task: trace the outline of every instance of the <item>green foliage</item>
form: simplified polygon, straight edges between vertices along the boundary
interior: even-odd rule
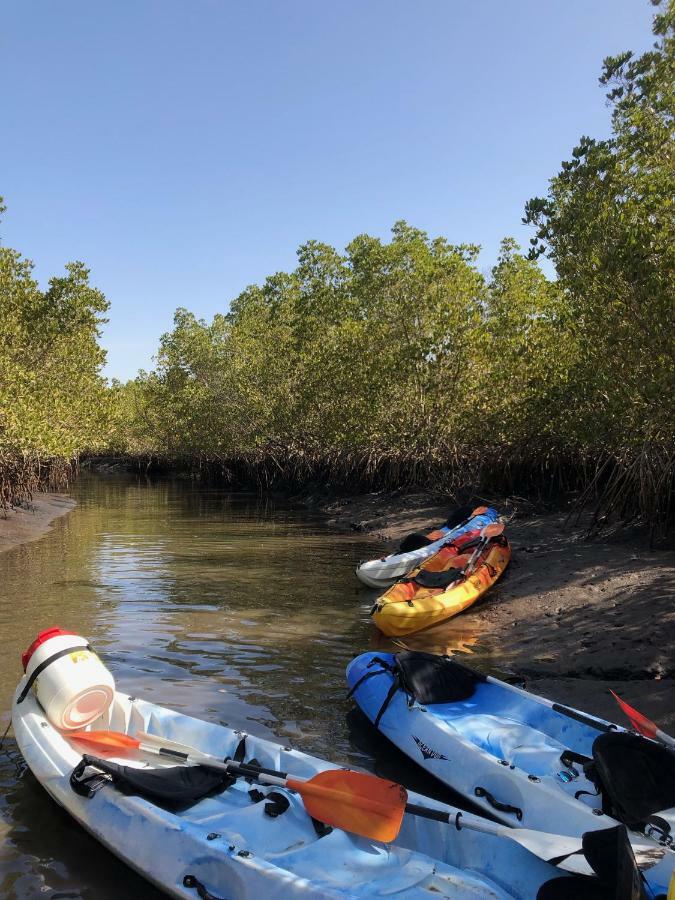
[[[668,1],[654,19],[654,49],[635,59],[630,52],[605,59],[601,84],[612,87],[607,96],[612,109],[613,136],[602,142],[584,136],[558,175],[551,180],[547,197],[533,199],[527,204],[525,221],[537,226],[531,256],[546,252],[554,261],[561,290],[567,295],[578,353],[570,373],[570,393],[578,408],[570,424],[570,436],[612,462],[607,508],[630,505],[629,495],[639,496],[638,506],[649,507],[653,515],[666,515],[673,475],[673,392],[675,377],[672,348],[675,304],[675,0]]]
[[[84,449],[101,449],[108,440],[107,425],[108,393],[99,374],[105,356],[98,343],[100,325],[108,305],[103,295],[89,285],[87,269],[80,263],[69,264],[63,277],[50,279],[48,290],[42,292],[32,276],[32,263],[13,250],[0,246],[0,503],[12,502],[19,482],[25,493],[38,483],[40,470],[48,472],[53,461],[75,459]]]

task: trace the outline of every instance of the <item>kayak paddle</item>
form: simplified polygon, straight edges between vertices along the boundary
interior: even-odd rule
[[[105,750],[142,750],[187,763],[192,763],[252,778],[260,783],[283,787],[296,791],[301,797],[310,816],[330,825],[367,838],[387,843],[393,841],[399,833],[404,812],[461,828],[504,837],[518,843],[533,854],[570,872],[589,875],[596,874],[583,855],[580,838],[500,825],[453,807],[440,810],[407,803],[407,791],[403,786],[370,774],[341,769],[323,771],[309,779],[298,779],[282,772],[228,760],[224,762],[214,756],[160,736],[139,732],[135,738],[116,732],[78,732],[66,736]],[[666,852],[655,845],[641,844],[632,846],[639,865],[645,869],[655,865]]]
[[[614,691],[610,690],[610,692],[618,704],[629,720],[634,729],[644,736],[660,742],[669,748],[675,751],[675,739],[660,729],[656,724],[617,695]]]
[[[299,793],[310,816],[326,824],[385,843],[393,841],[399,832],[405,808],[407,793],[400,785],[368,774],[338,769],[321,772],[309,779],[299,779],[282,772],[261,769],[232,761],[223,761],[186,747],[187,752],[176,750],[162,739],[147,741],[155,737],[141,733],[137,739],[118,732],[96,731],[69,733],[67,737],[108,752],[116,752],[134,750],[152,753],[184,763],[189,763],[228,773],[249,777],[263,784],[287,788]]]

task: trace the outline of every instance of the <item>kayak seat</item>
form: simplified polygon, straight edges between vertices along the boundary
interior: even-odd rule
[[[446,715],[441,717],[454,729],[465,738],[499,760],[505,760],[529,774],[540,776],[552,775],[560,770],[561,766],[560,758],[566,749],[564,745],[548,735],[518,721],[486,713],[466,713],[454,716]]]
[[[117,789],[124,794],[144,797],[163,809],[176,812],[187,810],[204,798],[227,790],[236,780],[234,776],[201,766],[179,766],[163,768],[141,768],[123,765],[85,754],[71,774],[70,783],[73,790],[80,795],[90,798],[102,783],[100,772],[105,773]],[[95,774],[86,774],[88,769],[95,769]]]
[[[474,695],[476,688],[486,680],[482,674],[469,669],[450,658],[417,651],[405,651],[395,655],[395,670],[400,687],[411,697],[423,705],[455,702],[468,699]]]
[[[420,587],[427,588],[447,588],[454,582],[461,578],[463,573],[461,569],[453,568],[443,571],[432,571],[421,569],[414,578],[408,579]]]
[[[407,535],[401,542],[398,549],[398,553],[408,553],[428,545],[434,542],[432,538],[421,532],[414,532]]]
[[[630,826],[640,826],[650,823],[655,814],[675,807],[675,754],[665,747],[638,735],[625,732],[608,732],[597,737],[592,747],[593,765],[587,768],[588,773],[602,793],[604,810],[620,821]],[[657,822],[658,827],[668,827],[667,823]]]

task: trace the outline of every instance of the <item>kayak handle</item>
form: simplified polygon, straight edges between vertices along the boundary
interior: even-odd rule
[[[198,880],[193,874],[187,874],[183,879],[183,886],[187,888],[196,890],[198,897],[202,900],[222,900],[222,898],[217,897],[209,892],[202,882]]]
[[[488,802],[491,807],[501,812],[511,813],[515,814],[518,821],[522,821],[523,817],[523,813],[520,808],[498,800],[486,789],[480,786],[477,786],[474,791],[476,797],[483,798]]]

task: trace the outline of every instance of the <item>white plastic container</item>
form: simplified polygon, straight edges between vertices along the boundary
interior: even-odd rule
[[[39,702],[51,723],[58,729],[71,730],[84,728],[108,710],[113,700],[115,685],[112,675],[93,651],[87,648],[87,639],[56,627],[40,633],[22,657],[25,672],[29,679],[38,667],[45,665],[38,675],[32,686]]]

